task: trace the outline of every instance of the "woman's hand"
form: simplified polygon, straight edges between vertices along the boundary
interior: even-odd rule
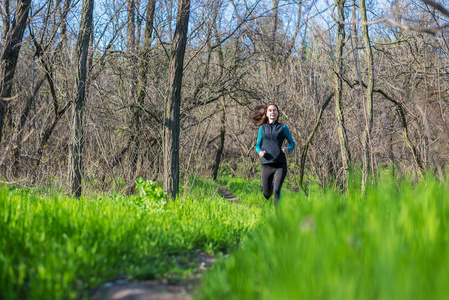
[[[261,158],[265,155],[266,151],[260,151],[258,154],[260,158],[261,156]]]
[[[288,153],[288,151],[286,147],[283,147],[282,150],[284,153]]]

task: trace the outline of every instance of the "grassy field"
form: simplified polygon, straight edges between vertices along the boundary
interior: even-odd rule
[[[123,275],[131,276],[136,279],[150,279],[176,274],[181,275],[193,271],[188,268],[189,259],[198,251],[211,253],[228,252],[238,247],[243,235],[257,226],[263,215],[271,212],[268,205],[256,205],[246,201],[240,205],[229,203],[218,195],[216,183],[197,180],[193,189],[185,196],[174,202],[165,202],[163,195],[156,185],[147,181],[141,181],[136,185],[137,195],[125,197],[112,192],[108,195],[89,198],[75,199],[60,195],[44,195],[34,191],[25,191],[4,187],[0,188],[0,299],[75,299],[88,290]],[[233,180],[234,187],[242,191],[257,190],[257,184],[241,180]],[[184,270],[179,265],[185,265]]]
[[[30,190],[25,191],[4,187],[0,188],[0,299],[75,299],[83,295],[87,298],[90,289],[124,275],[137,279],[147,279],[186,275],[193,272],[188,263],[197,251],[219,254],[227,252],[203,278],[201,289],[194,294],[199,299],[446,299],[449,282],[449,234],[448,230],[449,208],[449,186],[430,177],[415,186],[408,181],[396,182],[387,178],[369,189],[366,196],[362,197],[357,186],[352,187],[346,196],[335,190],[312,188],[308,196],[285,189],[277,216],[271,202],[263,201],[259,181],[224,178],[217,183],[199,179],[183,186],[188,190],[175,202],[166,202],[162,193],[154,183],[142,180],[136,183],[136,196],[122,196],[116,193],[77,200],[59,194],[49,195]],[[241,204],[229,203],[217,193],[218,185],[226,187],[239,197]]]
[[[428,178],[415,187],[406,181],[400,183],[384,180],[378,185],[369,189],[367,195],[363,198],[354,187],[347,197],[333,190],[316,191],[307,196],[285,192],[279,216],[271,216],[263,226],[250,234],[241,250],[215,266],[203,279],[202,288],[197,295],[198,299],[396,299],[446,299],[449,285],[449,233],[448,229],[449,211],[449,187],[432,178]]]

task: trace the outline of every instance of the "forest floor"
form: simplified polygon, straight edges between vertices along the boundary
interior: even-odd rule
[[[224,187],[219,187],[218,190],[221,196],[230,202],[236,203],[240,203],[238,197],[234,196],[231,191]]]
[[[193,300],[192,294],[195,289],[199,288],[201,279],[206,270],[215,262],[215,256],[208,254],[199,252],[191,263],[199,267],[189,276],[182,278],[165,278],[161,280],[152,280],[136,281],[126,278],[118,279],[112,282],[107,282],[100,287],[94,290],[90,299],[95,300]],[[240,203],[238,198],[227,189],[221,186],[218,190],[221,196],[230,202],[235,203]]]
[[[161,280],[153,280],[135,281],[124,278],[112,282],[108,282],[94,291],[91,299],[94,300],[192,300],[192,292],[200,286],[200,280],[207,268],[215,262],[215,256],[203,253],[198,253],[193,264],[197,264],[198,268],[193,274],[183,278],[165,278]]]

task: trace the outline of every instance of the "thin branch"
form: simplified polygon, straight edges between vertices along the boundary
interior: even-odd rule
[[[391,96],[381,89],[374,89],[373,91],[382,95],[386,99],[393,103],[395,105],[403,127],[403,134],[407,144],[410,148],[412,152],[415,161],[418,167],[418,169],[422,177],[424,175],[425,169],[423,165],[418,152],[415,146],[409,137],[408,131],[408,127],[406,118],[405,114],[405,110],[402,104],[396,100]],[[366,88],[368,86],[363,82],[359,82],[361,81],[356,80],[351,84],[347,79],[343,77],[343,79],[349,86],[361,85]]]
[[[321,107],[314,127],[312,131],[309,135],[303,147],[301,154],[300,172],[299,183],[300,187],[302,188],[304,192],[306,192],[303,183],[304,174],[306,158],[307,158],[307,154],[309,146],[321,122],[322,116],[324,111],[333,97],[334,96],[334,92],[332,92],[328,97]]]
[[[433,7],[439,11],[444,14],[444,15],[449,17],[449,11],[444,7],[440,4],[430,0],[420,0],[423,2],[428,5]]]

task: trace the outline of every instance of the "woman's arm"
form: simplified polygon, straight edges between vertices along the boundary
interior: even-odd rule
[[[260,126],[259,129],[257,142],[255,148],[258,154],[262,151],[261,147],[262,141],[262,126]]]
[[[287,140],[289,142],[289,146],[285,149],[287,149],[287,152],[289,152],[293,151],[295,147],[295,143],[289,130],[287,126],[285,125],[284,124],[283,132],[284,136]]]

